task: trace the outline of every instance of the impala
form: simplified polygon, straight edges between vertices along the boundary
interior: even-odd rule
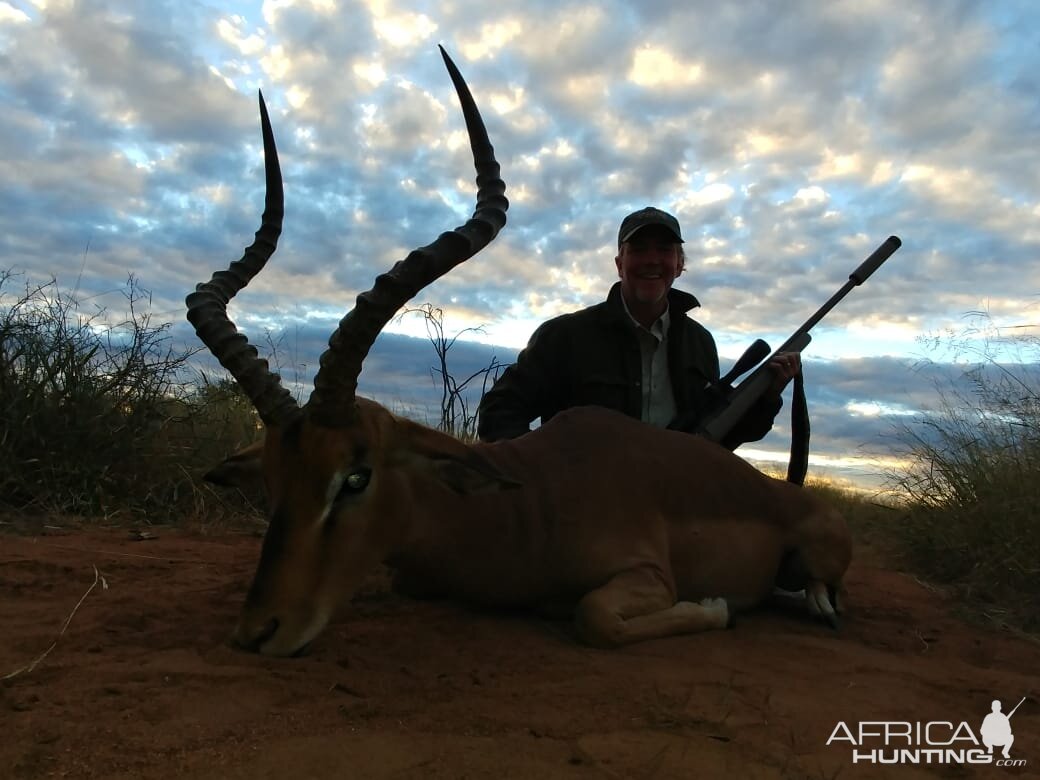
[[[269,503],[269,526],[234,636],[240,647],[270,655],[297,655],[322,631],[335,611],[380,562],[395,568],[394,589],[418,596],[444,596],[491,606],[571,604],[578,636],[593,645],[610,647],[652,638],[726,627],[732,613],[761,603],[776,586],[806,590],[810,610],[834,623],[841,581],[851,558],[850,536],[841,517],[802,488],[766,476],[729,451],[700,437],[656,428],[598,407],[567,410],[521,438],[489,444],[465,444],[446,434],[393,415],[379,404],[355,395],[363,360],[385,323],[418,291],[485,247],[505,224],[505,189],[488,135],[466,83],[442,49],[465,119],[478,177],[474,216],[381,274],[332,333],[307,402],[300,407],[229,318],[226,305],[264,266],[275,250],[283,215],[282,180],[272,131],[262,96],[260,102],[267,190],[261,226],[244,256],[187,296],[188,317],[202,340],[247,393],[265,426],[265,441],[231,457],[207,475],[216,482],[233,483],[255,473],[262,475]]]

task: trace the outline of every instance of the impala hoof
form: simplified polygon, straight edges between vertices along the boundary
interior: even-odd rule
[[[836,630],[840,628],[840,624],[834,604],[832,600],[832,595],[835,591],[824,583],[818,581],[810,584],[806,589],[806,600],[811,613],[825,620],[831,628]]]

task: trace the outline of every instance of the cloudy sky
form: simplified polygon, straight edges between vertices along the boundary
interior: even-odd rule
[[[507,183],[509,225],[489,248],[418,296],[443,308],[448,331],[484,326],[457,354],[460,376],[496,357],[508,363],[541,320],[602,300],[613,281],[617,225],[627,212],[653,203],[678,215],[687,238],[688,270],[676,283],[702,300],[696,317],[716,335],[725,367],[757,336],[777,346],[842,284],[857,264],[891,233],[905,246],[820,326],[806,355],[817,472],[878,456],[891,446],[892,424],[935,404],[933,378],[914,367],[938,354],[921,337],[965,329],[967,313],[983,311],[1006,333],[1036,333],[1040,279],[1040,172],[1034,147],[1040,130],[1040,10],[1030,1],[910,0],[692,2],[688,0],[526,0],[193,2],[189,0],[0,0],[0,267],[57,282],[89,306],[121,307],[119,288],[131,272],[150,293],[153,317],[176,322],[175,337],[195,343],[183,319],[183,296],[199,281],[237,257],[258,225],[263,185],[256,96],[262,87],[272,113],[285,179],[287,219],[278,255],[232,307],[232,317],[258,343],[267,329],[281,339],[279,361],[307,383],[329,331],[378,272],[470,215],[475,188],[461,117],[435,45],[452,52],[481,107]],[[430,345],[419,317],[405,317],[381,341],[362,377],[361,391],[402,405],[432,394]],[[750,456],[786,450],[787,426],[782,423]]]

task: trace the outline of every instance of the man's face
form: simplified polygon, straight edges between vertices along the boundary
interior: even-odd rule
[[[665,298],[674,280],[682,271],[682,262],[680,256],[680,247],[671,231],[662,226],[649,226],[640,230],[628,241],[623,243],[616,258],[616,263],[625,299],[628,303],[656,304]]]

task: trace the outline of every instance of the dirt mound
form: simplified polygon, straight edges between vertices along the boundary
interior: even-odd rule
[[[375,576],[303,659],[271,660],[235,651],[227,641],[259,553],[260,539],[248,536],[202,537],[161,530],[157,539],[133,542],[125,531],[32,537],[0,536],[0,678],[32,662],[53,643],[70,613],[92,585],[57,645],[36,667],[0,683],[0,766],[5,777],[257,777],[588,778],[796,777],[1035,776],[1040,766],[1040,702],[1037,689],[1040,645],[965,623],[953,616],[951,604],[905,575],[855,562],[848,578],[850,610],[838,634],[802,617],[797,610],[778,605],[741,618],[734,630],[654,641],[612,652],[577,645],[568,623],[471,610],[451,603],[412,601],[389,592],[385,575]],[[860,721],[966,721],[975,734],[995,697],[1009,710],[1024,695],[1029,697],[1012,719],[1016,768],[953,765],[881,766],[854,764],[848,740],[825,744],[841,720],[855,733]],[[950,730],[936,727],[936,739],[949,739]],[[881,746],[876,738],[861,751]]]

